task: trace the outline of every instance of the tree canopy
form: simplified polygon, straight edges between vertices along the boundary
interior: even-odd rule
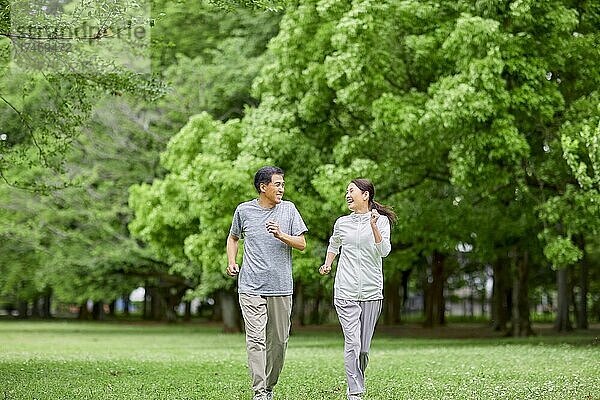
[[[394,206],[399,219],[392,234],[393,252],[385,262],[386,292],[394,299],[409,275],[424,299],[426,319],[431,325],[445,323],[444,287],[493,271],[496,326],[524,335],[530,331],[531,291],[550,285],[555,271],[579,276],[561,289],[578,292],[577,309],[587,308],[589,281],[597,279],[597,237],[600,227],[600,161],[599,42],[600,10],[589,2],[553,1],[380,1],[295,1],[279,2],[217,2],[194,4],[156,1],[153,65],[171,85],[162,100],[144,103],[138,112],[149,120],[141,131],[155,135],[156,140],[141,143],[149,151],[140,156],[154,170],[95,179],[100,188],[104,180],[131,184],[127,200],[119,190],[118,207],[98,210],[85,204],[68,202],[62,208],[102,215],[127,238],[115,250],[114,264],[133,264],[138,278],[149,270],[177,278],[182,293],[205,298],[216,293],[234,294],[234,281],[224,276],[225,242],[235,205],[254,196],[252,174],[262,165],[275,164],[286,170],[286,197],[295,202],[309,227],[309,248],[295,255],[294,278],[299,292],[319,315],[321,300],[330,298],[332,281],[317,274],[335,218],[347,211],[342,197],[349,179],[368,176],[377,188],[376,200]],[[0,116],[13,131],[27,153],[36,149],[14,110],[28,109],[29,116],[46,115],[47,81],[36,74],[29,94]],[[93,258],[88,277],[108,275]],[[97,229],[82,234],[91,244],[102,240]],[[94,129],[104,133],[113,122],[108,118]],[[108,189],[99,197],[107,202],[117,203]],[[5,82],[11,93],[20,93],[18,84]],[[500,311],[510,296],[510,316]],[[7,253],[14,257],[24,249],[16,245]],[[10,218],[26,218],[29,206]],[[106,166],[120,172],[123,164]],[[61,240],[58,248],[67,248],[68,240]],[[84,120],[71,121],[74,130]],[[87,166],[85,155],[75,156]],[[132,152],[126,146],[113,151]],[[30,240],[24,248],[40,244]]]

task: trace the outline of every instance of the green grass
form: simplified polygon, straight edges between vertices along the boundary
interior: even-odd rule
[[[24,322],[0,321],[0,399],[185,399],[222,400],[251,398],[250,381],[245,365],[246,359],[243,335],[221,335],[219,328],[194,325],[173,325],[60,322]],[[377,332],[373,344],[367,376],[368,392],[364,399],[524,399],[588,400],[600,398],[600,349],[597,330],[573,335],[511,339],[494,338],[460,339],[397,337]],[[338,328],[327,330],[296,332],[290,339],[286,364],[276,391],[276,400],[344,399],[343,344]]]

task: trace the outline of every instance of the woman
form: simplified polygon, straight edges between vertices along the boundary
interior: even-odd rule
[[[347,393],[348,400],[359,400],[365,391],[364,374],[368,361],[368,354],[376,323],[382,309],[383,293],[383,281],[382,258],[387,256],[391,250],[390,237],[390,224],[395,221],[395,215],[391,208],[380,204],[374,201],[375,190],[373,184],[368,179],[353,179],[346,189],[346,201],[352,213],[338,218],[334,226],[333,233],[330,239],[325,262],[319,269],[322,275],[330,273],[332,263],[342,247],[334,284],[334,305],[339,318],[345,339],[344,360],[348,388]]]

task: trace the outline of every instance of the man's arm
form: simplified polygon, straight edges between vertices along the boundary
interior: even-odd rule
[[[239,267],[236,261],[239,245],[239,238],[230,234],[227,239],[227,255],[228,261],[227,274],[231,276],[236,276],[239,272]]]
[[[297,236],[289,235],[281,232],[279,236],[275,235],[274,236],[283,242],[292,247],[301,251],[305,249],[306,245],[306,241],[304,235],[304,234],[299,235]]]
[[[280,240],[286,244],[292,247],[301,251],[305,249],[306,245],[306,241],[303,234],[296,236],[287,234],[281,231],[277,222],[273,221],[268,221],[266,224],[267,231],[272,234],[276,238]]]
[[[292,247],[301,251],[303,251],[306,247],[306,241],[304,235],[305,234],[298,235],[300,236],[296,236],[288,235],[283,233],[277,238]]]

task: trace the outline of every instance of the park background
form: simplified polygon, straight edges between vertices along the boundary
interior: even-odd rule
[[[294,330],[336,323],[332,307],[332,277],[318,275],[334,220],[348,211],[343,199],[349,179],[368,176],[376,185],[376,201],[393,206],[399,220],[392,230],[392,252],[384,261],[385,299],[380,331],[400,337],[403,325],[427,338],[469,321],[459,337],[471,337],[470,329],[485,337],[552,335],[552,331],[574,346],[591,346],[574,373],[597,369],[597,335],[600,310],[600,4],[596,1],[411,1],[164,1],[100,1],[97,8],[86,2],[45,2],[57,9],[20,14],[28,24],[47,29],[101,21],[104,27],[86,41],[110,41],[110,35],[131,21],[131,8],[149,6],[148,47],[138,48],[152,72],[138,73],[99,52],[72,52],[68,61],[49,70],[14,59],[19,37],[9,17],[20,1],[0,1],[0,325],[9,332],[78,331],[70,325],[21,324],[20,319],[93,320],[128,323],[185,322],[210,333],[242,331],[234,280],[226,276],[225,243],[235,205],[256,196],[252,176],[261,165],[278,165],[286,171],[286,199],[295,202],[309,228],[306,251],[294,253]],[[598,377],[592,374],[586,390],[554,397],[542,387],[538,398],[596,398]],[[530,364],[553,362],[553,356]]]

